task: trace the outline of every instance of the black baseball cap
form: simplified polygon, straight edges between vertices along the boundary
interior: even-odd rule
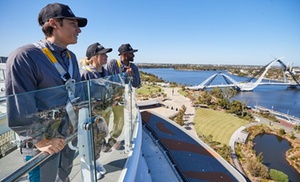
[[[123,44],[119,47],[118,52],[119,50],[119,55],[123,54],[124,53],[133,53],[139,51],[137,49],[133,49],[130,44]]]
[[[49,19],[54,18],[60,18],[73,19],[77,20],[79,28],[80,27],[85,27],[87,24],[87,19],[85,18],[80,17],[76,17],[70,8],[66,5],[58,3],[52,3],[54,4],[49,4],[44,7],[40,12],[38,16],[38,21],[40,26],[49,21]]]
[[[86,55],[86,57],[89,59],[95,55],[98,54],[104,53],[108,53],[112,51],[112,48],[104,48],[102,45],[97,42],[92,44],[87,48]]]

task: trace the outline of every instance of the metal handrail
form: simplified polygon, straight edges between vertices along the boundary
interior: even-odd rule
[[[50,157],[53,156],[46,152],[41,152],[30,160],[25,163],[25,164],[14,171],[3,178],[2,178],[0,182],[12,181],[16,181],[28,172],[30,171],[41,164]],[[68,137],[64,140],[66,145],[70,142],[77,137],[77,132]]]

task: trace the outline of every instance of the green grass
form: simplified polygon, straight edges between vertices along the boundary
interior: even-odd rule
[[[238,118],[231,114],[226,113],[209,109],[198,108],[197,107],[194,122],[195,120],[195,130],[196,130],[198,134],[206,136],[211,135],[213,136],[213,140],[219,142],[223,145],[224,144],[229,145],[229,141],[233,133],[240,127],[244,125],[248,124],[248,122],[244,120]]]
[[[136,90],[137,94],[139,95],[143,95],[147,94],[146,95],[154,93],[158,93],[160,89],[162,93],[163,92],[163,88],[162,90],[159,86],[152,86],[146,85],[142,85],[142,87]]]
[[[184,91],[181,89],[179,89],[178,92],[182,95],[186,97],[188,96],[188,92]]]

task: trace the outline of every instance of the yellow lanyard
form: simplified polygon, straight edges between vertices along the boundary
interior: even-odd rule
[[[69,52],[67,50],[67,54],[69,59],[69,68],[68,72],[65,71],[63,67],[59,64],[57,60],[52,53],[47,47],[44,47],[42,50],[45,55],[47,55],[47,56],[49,59],[53,64],[61,75],[61,77],[65,82],[72,77],[73,68],[72,63],[71,57]]]
[[[71,78],[73,74],[73,67],[70,53],[67,50],[67,55],[69,59],[69,65],[68,72],[66,72],[62,66],[59,63],[53,54],[43,43],[39,42],[37,43],[34,44],[34,45],[40,48],[41,48],[42,52],[46,55],[49,60],[54,66],[60,74],[64,82],[65,82]]]

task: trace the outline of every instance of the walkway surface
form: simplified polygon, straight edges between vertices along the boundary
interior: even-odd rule
[[[187,109],[184,116],[184,126],[183,126],[185,129],[190,131],[192,135],[198,137],[196,132],[194,128],[194,124],[195,108],[191,106],[191,102],[190,100],[179,93],[177,92],[182,88],[164,88],[165,92],[167,95],[167,99],[163,101],[159,101],[165,106],[163,107],[159,107],[147,109],[144,110],[150,111],[159,115],[169,118],[177,114],[179,109],[180,109],[184,104]]]

